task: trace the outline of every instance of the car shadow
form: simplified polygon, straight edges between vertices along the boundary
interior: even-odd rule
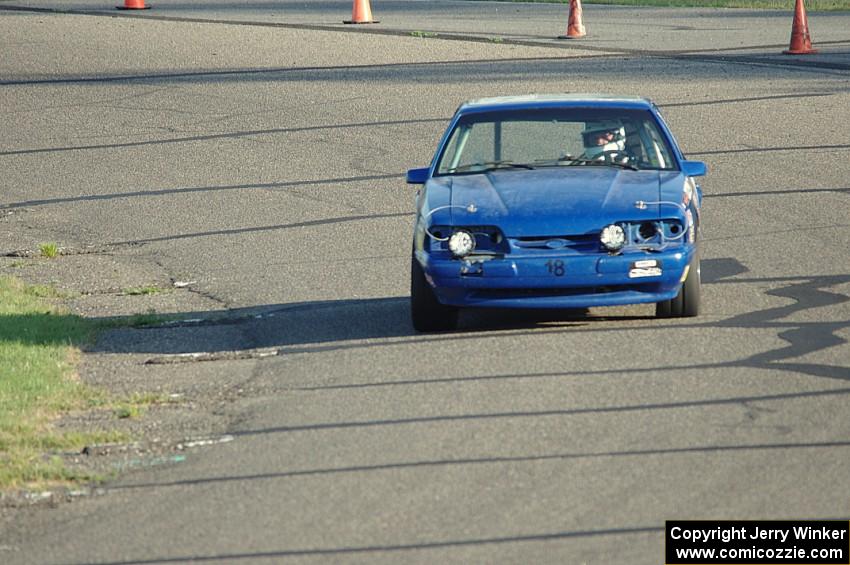
[[[183,313],[176,319],[150,325],[138,325],[133,318],[108,319],[114,328],[103,332],[95,344],[86,349],[91,352],[136,353],[163,355],[240,351],[270,348],[286,348],[297,351],[299,346],[309,346],[309,350],[350,347],[362,342],[432,339],[478,339],[482,333],[508,331],[519,333],[563,331],[580,327],[591,329],[593,325],[605,322],[654,321],[654,308],[651,304],[617,308],[525,310],[505,309],[462,309],[457,331],[421,334],[413,330],[410,319],[408,296],[317,301],[232,309],[225,312],[197,312]],[[703,260],[703,283],[711,284],[747,272],[746,268],[734,259]]]
[[[484,309],[462,311],[458,329],[451,332],[420,334],[412,328],[409,312],[409,296],[322,301],[272,305],[219,312],[194,312],[181,314],[178,319],[151,325],[122,327],[122,319],[110,319],[116,327],[105,332],[87,351],[111,353],[143,353],[164,355],[274,348],[291,348],[301,346],[338,348],[345,344],[405,339],[438,339],[442,336],[450,336],[454,339],[477,338],[483,332],[509,330],[535,331],[539,328],[585,325],[595,320],[584,310],[552,310],[530,311]]]
[[[3,342],[77,344],[71,337],[90,331],[92,321],[104,323],[96,342],[82,346],[86,352],[135,354],[145,356],[144,363],[173,363],[191,360],[245,359],[303,352],[320,352],[394,346],[424,341],[431,343],[501,337],[540,336],[573,332],[618,332],[649,341],[656,332],[725,329],[770,330],[781,340],[778,347],[734,361],[707,364],[703,368],[754,367],[788,371],[842,381],[850,381],[850,370],[846,366],[802,361],[803,356],[846,344],[843,334],[850,325],[847,320],[826,318],[821,320],[798,321],[810,311],[832,307],[850,301],[850,297],[839,289],[850,282],[850,274],[796,275],[773,277],[753,277],[745,266],[733,258],[703,259],[702,278],[703,285],[758,285],[766,296],[780,299],[770,301],[771,307],[730,313],[726,316],[708,316],[675,320],[655,320],[653,305],[583,310],[463,310],[457,331],[423,334],[414,331],[410,322],[408,296],[318,301],[156,316],[153,326],[146,315],[83,320],[75,315],[36,314],[12,316],[12,334],[0,335],[0,346]],[[46,322],[64,328],[83,327],[79,332],[42,331]]]

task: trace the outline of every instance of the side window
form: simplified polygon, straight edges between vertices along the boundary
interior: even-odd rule
[[[641,123],[636,124],[634,120],[629,120],[624,122],[625,141],[624,148],[627,154],[639,164],[647,162],[646,152],[644,149],[639,129]]]
[[[458,162],[458,166],[483,163],[495,160],[494,149],[494,124],[490,122],[482,122],[471,125],[469,137],[465,145],[462,149],[462,153]]]
[[[672,160],[668,152],[664,141],[657,129],[650,121],[645,121],[641,133],[641,137],[644,143],[646,158],[651,167],[661,169],[668,169],[673,167]]]
[[[439,174],[453,173],[456,169],[483,163],[494,160],[494,123],[484,122],[459,126],[454,130],[441,159],[438,170]]]
[[[445,149],[438,168],[437,173],[442,174],[450,172],[453,168],[457,166],[456,161],[460,156],[458,153],[463,142],[466,136],[466,128],[461,126],[454,129],[450,139]]]

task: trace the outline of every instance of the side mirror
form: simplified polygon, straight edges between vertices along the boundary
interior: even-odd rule
[[[707,173],[707,166],[704,162],[698,161],[684,161],[680,164],[682,165],[682,170],[687,176],[692,177],[696,177],[705,176]]]
[[[406,180],[407,184],[423,184],[427,181],[429,172],[429,168],[416,168],[408,170]]]

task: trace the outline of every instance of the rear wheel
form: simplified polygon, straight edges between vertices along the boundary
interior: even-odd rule
[[[421,265],[414,257],[411,261],[411,317],[414,330],[421,332],[456,330],[458,317],[458,308],[444,305],[438,301],[431,287],[425,278]]]
[[[691,262],[687,277],[683,284],[681,289],[676,297],[670,300],[660,302],[656,304],[656,316],[661,318],[680,317],[694,317],[699,314],[701,295],[701,282],[700,261],[697,254]]]

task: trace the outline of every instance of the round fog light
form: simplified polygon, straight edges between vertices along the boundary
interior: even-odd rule
[[[470,232],[463,230],[458,230],[453,233],[449,239],[448,246],[453,255],[457,257],[463,257],[471,253],[475,248],[475,238]]]
[[[622,227],[615,224],[604,227],[600,235],[600,240],[603,245],[606,248],[611,251],[616,251],[620,249],[624,246],[626,240],[625,233]]]

